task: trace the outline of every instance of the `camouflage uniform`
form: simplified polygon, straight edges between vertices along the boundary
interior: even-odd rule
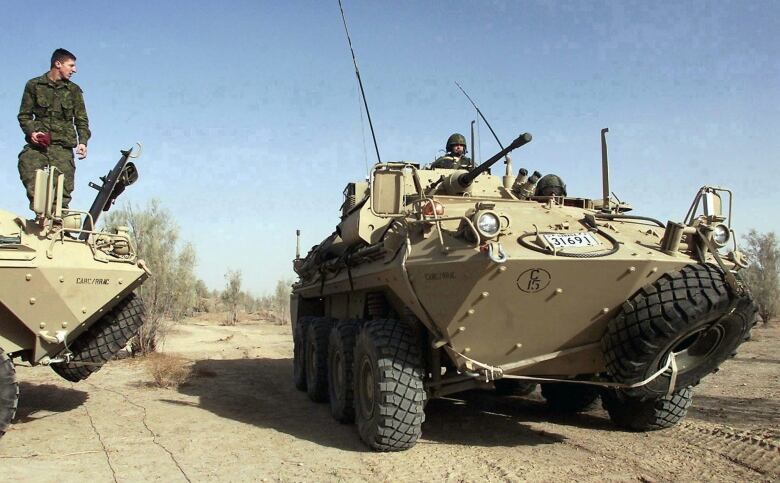
[[[472,159],[466,156],[458,156],[452,153],[447,153],[446,155],[438,158],[432,163],[431,168],[465,169],[473,169],[474,165]]]
[[[26,83],[18,116],[18,120],[27,142],[19,156],[18,170],[32,208],[36,169],[41,169],[47,166],[54,166],[65,175],[63,199],[63,207],[68,208],[74,186],[75,165],[73,151],[77,144],[86,145],[91,135],[88,124],[88,119],[81,88],[69,80],[52,81],[45,74],[30,80]],[[31,143],[31,134],[37,131],[51,133],[51,144],[47,149]]]
[[[464,136],[455,132],[454,134],[449,137],[446,146],[447,155],[437,158],[432,164],[431,168],[464,169],[474,169],[474,164],[471,158],[465,156],[466,141]],[[464,145],[464,155],[458,155],[452,152],[452,145]]]

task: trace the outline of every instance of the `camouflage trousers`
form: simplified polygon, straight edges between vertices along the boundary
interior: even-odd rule
[[[19,155],[18,168],[21,180],[26,189],[26,193],[30,203],[30,209],[32,209],[35,184],[36,170],[51,166],[57,168],[64,176],[63,208],[68,208],[74,186],[75,166],[73,148],[56,145],[50,145],[46,151],[27,144]]]

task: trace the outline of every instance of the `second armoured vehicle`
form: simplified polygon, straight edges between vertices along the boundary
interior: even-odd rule
[[[19,388],[15,375],[14,358],[32,365],[48,365],[63,378],[75,382],[85,379],[121,350],[136,333],[144,320],[144,305],[134,292],[150,274],[138,257],[127,230],[120,228],[110,233],[93,230],[98,216],[112,205],[118,195],[139,176],[132,161],[132,150],[124,151],[118,163],[102,180],[102,186],[91,184],[99,191],[89,212],[62,208],[63,176],[54,169],[37,171],[34,206],[37,218],[32,221],[0,209],[0,437],[7,430],[14,416],[19,397]]]
[[[426,400],[474,388],[494,388],[502,393],[525,393],[537,384],[551,409],[576,413],[589,408],[599,397],[614,423],[634,431],[670,427],[684,416],[692,400],[692,387],[726,360],[749,335],[756,308],[737,271],[746,264],[731,229],[731,193],[724,188],[702,187],[683,221],[663,223],[650,217],[628,214],[632,207],[610,199],[605,129],[602,136],[604,198],[595,200],[568,196],[559,177],[513,176],[508,157],[505,177],[490,175],[488,169],[504,155],[532,140],[527,132],[473,171],[424,168],[409,162],[375,164],[367,182],[348,183],[337,230],[293,265],[300,278],[294,285],[290,303],[294,334],[294,384],[317,402],[329,401],[333,417],[342,422],[356,421],[360,436],[372,449],[388,451],[410,448],[420,438]]]

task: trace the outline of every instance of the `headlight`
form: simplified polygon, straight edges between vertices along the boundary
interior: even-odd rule
[[[714,226],[711,234],[711,238],[716,245],[720,247],[724,247],[728,242],[730,238],[730,230],[725,224],[719,224]]]
[[[500,227],[500,221],[498,217],[494,212],[488,211],[478,212],[476,218],[476,226],[478,231],[482,237],[491,238],[498,234]]]

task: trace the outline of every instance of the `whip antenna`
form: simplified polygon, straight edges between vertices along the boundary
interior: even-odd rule
[[[467,98],[473,106],[492,134],[503,151],[504,147],[501,142],[493,129],[479,108],[476,104],[457,81],[454,81],[456,85]],[[507,160],[508,162],[508,155]]]
[[[364,90],[355,55],[348,29],[341,0],[338,0],[340,10],[349,46],[351,53],[356,75],[359,85],[361,94],[367,115],[368,120],[374,144],[378,162],[381,163],[381,160],[373,126]]]

